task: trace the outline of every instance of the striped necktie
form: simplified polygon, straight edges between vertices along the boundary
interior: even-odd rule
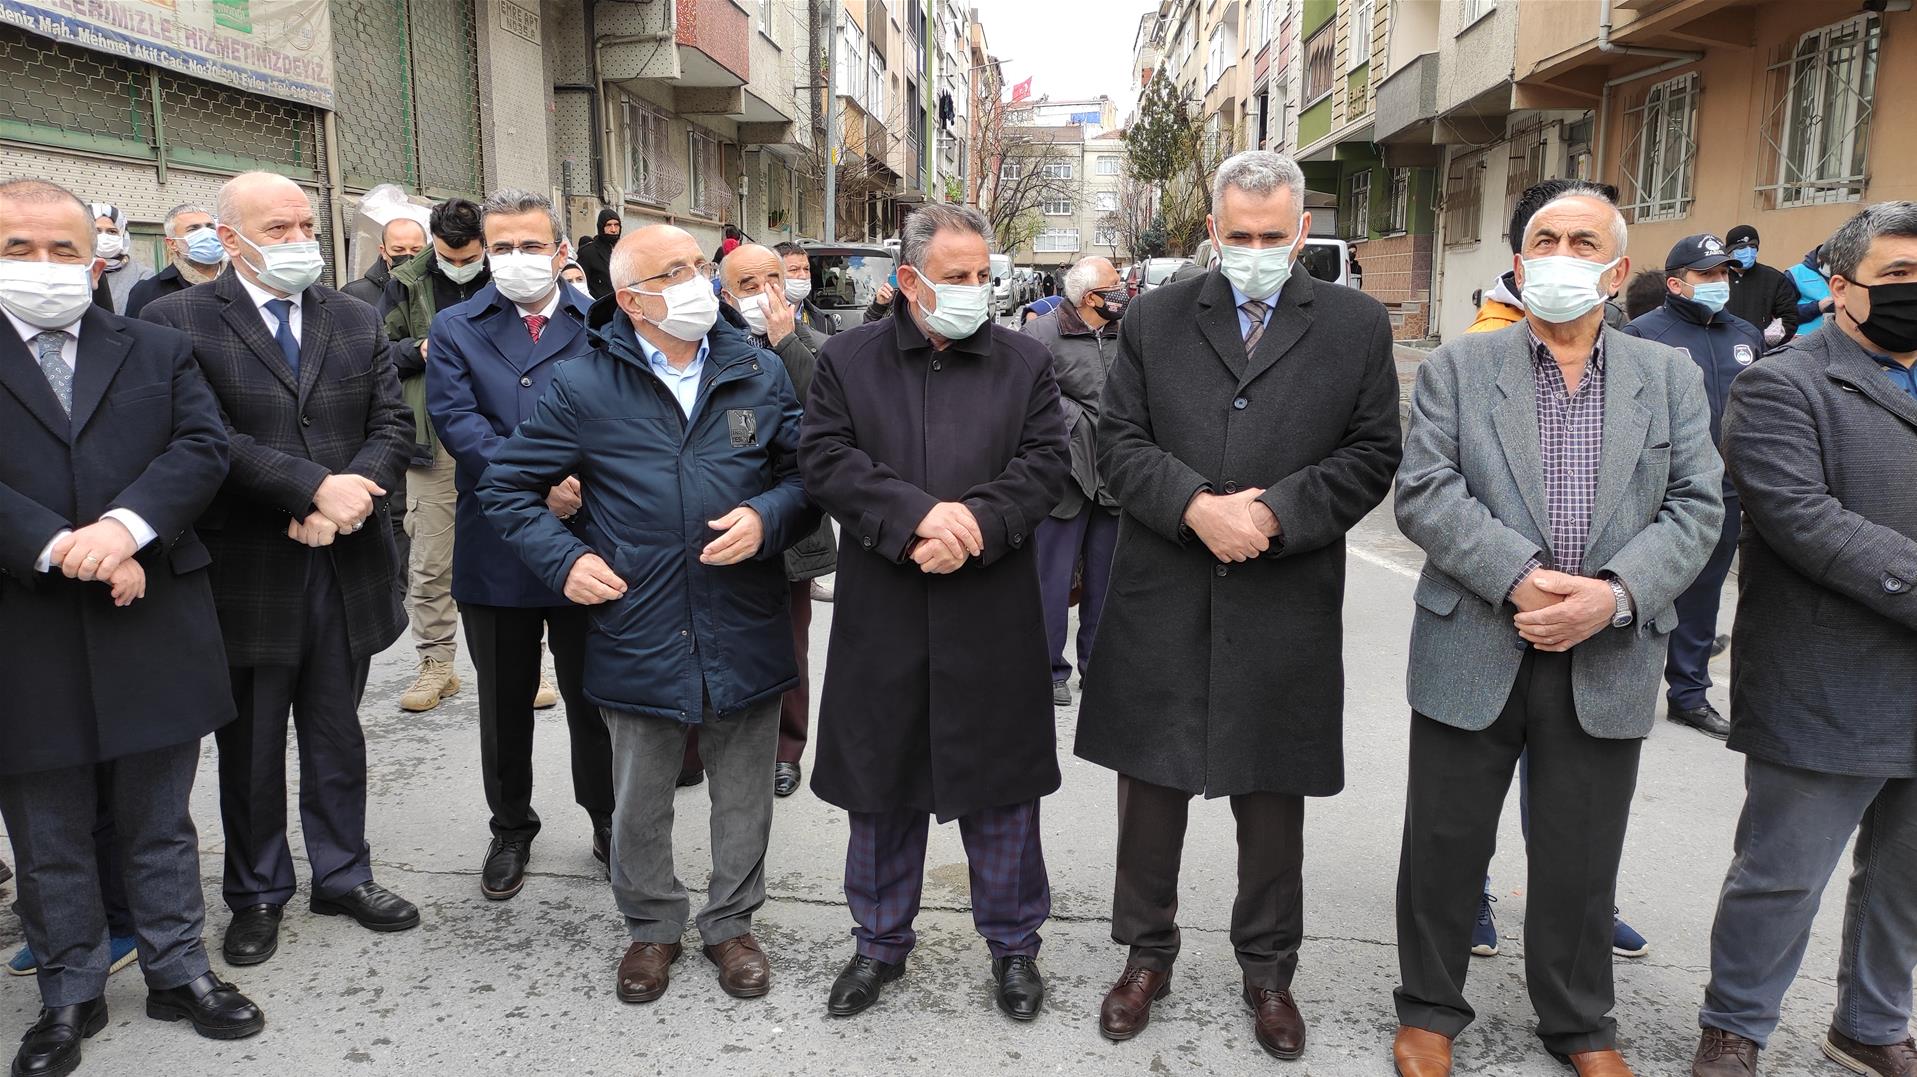
[[[1250,327],[1245,336],[1246,351],[1248,355],[1253,354],[1265,328],[1265,317],[1270,305],[1264,301],[1248,300],[1238,307],[1249,319]]]

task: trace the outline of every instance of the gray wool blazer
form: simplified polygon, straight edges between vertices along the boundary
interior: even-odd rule
[[[1493,724],[1505,705],[1525,652],[1504,596],[1531,556],[1553,562],[1529,337],[1523,322],[1495,332],[1464,335],[1438,348],[1419,370],[1394,506],[1399,526],[1428,556],[1416,589],[1408,681],[1409,701],[1414,711],[1454,727],[1477,731]],[[1722,520],[1721,461],[1711,441],[1708,403],[1698,368],[1675,349],[1635,338],[1602,328],[1606,367],[1601,463],[1584,563],[1587,575],[1619,577],[1631,592],[1639,617],[1628,630],[1604,630],[1573,649],[1573,691],[1578,718],[1588,734],[1607,739],[1642,738],[1655,724],[1655,699],[1669,634],[1678,624],[1673,602],[1698,574],[1717,541]]]

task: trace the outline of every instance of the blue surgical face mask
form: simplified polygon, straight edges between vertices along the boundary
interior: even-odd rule
[[[184,242],[188,259],[197,265],[208,266],[218,265],[225,256],[224,248],[218,236],[216,228],[209,226],[190,231],[186,236]]]
[[[1693,300],[1714,314],[1722,310],[1730,297],[1730,286],[1728,282],[1697,283],[1693,288]]]
[[[1752,268],[1756,263],[1757,251],[1755,247],[1742,247],[1731,252],[1743,268],[1748,269]]]

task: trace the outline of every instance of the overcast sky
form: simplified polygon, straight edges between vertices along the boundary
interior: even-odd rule
[[[1116,104],[1118,122],[1122,123],[1135,94],[1129,86],[1133,44],[1140,15],[1157,7],[1156,0],[972,0],[991,52],[1003,60],[1007,88],[1032,77],[1034,98],[1049,94],[1054,100],[1109,95]]]

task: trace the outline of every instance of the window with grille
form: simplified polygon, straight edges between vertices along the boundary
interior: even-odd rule
[[[1375,8],[1375,0],[1358,0],[1353,6],[1349,32],[1349,44],[1348,48],[1349,68],[1353,70],[1368,63],[1371,57],[1372,37]]]
[[[1482,212],[1484,156],[1481,152],[1456,158],[1446,172],[1442,223],[1446,246],[1458,246],[1478,243],[1481,237],[1480,220]]]
[[[1065,229],[1048,229],[1040,231],[1034,239],[1033,250],[1038,253],[1075,253],[1079,247],[1079,230],[1075,228]]]
[[[1693,172],[1697,143],[1696,123],[1699,85],[1696,73],[1676,77],[1652,87],[1640,103],[1627,111],[1625,124],[1630,133],[1623,156],[1626,197],[1621,208],[1633,222],[1673,219],[1688,214],[1693,195]]]
[[[1881,25],[1875,15],[1865,15],[1806,33],[1796,42],[1788,57],[1779,58],[1770,68],[1772,109],[1763,133],[1775,163],[1769,170],[1775,181],[1758,187],[1782,207],[1859,200],[1867,183],[1867,150],[1872,124]]]
[[[348,186],[363,188],[390,181],[434,196],[477,196],[485,190],[479,117],[477,42],[474,0],[408,4],[405,0],[357,0],[331,6],[341,168]]]
[[[1371,197],[1371,169],[1354,173],[1347,178],[1345,205],[1340,214],[1345,224],[1346,238],[1355,239],[1365,238],[1369,233]]]
[[[1305,60],[1303,93],[1307,108],[1332,91],[1335,72],[1335,23],[1328,23],[1307,40],[1304,50]]]
[[[1122,159],[1116,155],[1102,155],[1096,158],[1096,174],[1100,176],[1116,176],[1121,174],[1122,166]]]
[[[669,120],[665,114],[631,97],[623,99],[622,120],[627,163],[625,189],[627,199],[661,205],[666,204],[683,192],[684,184],[673,159],[669,135]]]
[[[1405,168],[1391,169],[1391,185],[1387,207],[1385,232],[1391,234],[1402,234],[1408,231],[1412,189],[1412,170]]]
[[[1523,192],[1543,181],[1546,144],[1541,133],[1534,139],[1522,139],[1513,143],[1508,157],[1502,233],[1508,238],[1509,221]]]
[[[695,213],[714,218],[729,218],[732,214],[732,190],[725,180],[723,150],[717,139],[695,125],[688,130],[689,204]]]
[[[1041,212],[1047,216],[1070,216],[1074,213],[1072,200],[1068,198],[1047,198],[1041,202]]]

